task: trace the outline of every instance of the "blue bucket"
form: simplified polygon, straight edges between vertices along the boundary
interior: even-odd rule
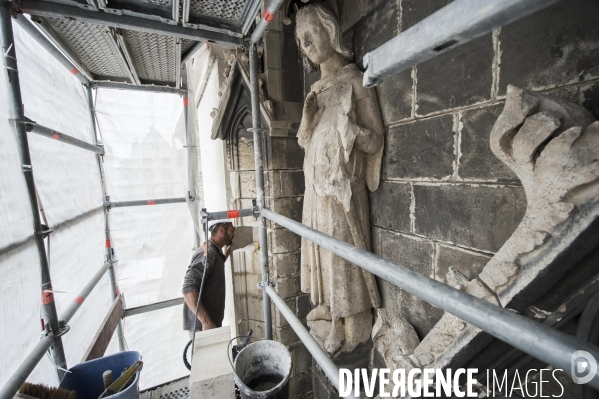
[[[81,363],[69,369],[59,386],[61,388],[68,390],[72,390],[77,392],[77,399],[98,399],[104,390],[102,375],[106,370],[112,370],[113,378],[115,380],[120,376],[122,372],[132,366],[135,362],[141,358],[140,353],[135,351],[126,351],[112,355]],[[139,370],[135,376],[133,381],[122,391],[109,397],[112,399],[137,399],[139,392]]]

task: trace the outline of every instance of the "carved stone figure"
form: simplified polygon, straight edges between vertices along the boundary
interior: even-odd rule
[[[571,267],[577,264],[596,244],[596,228],[594,224],[599,217],[599,123],[586,109],[566,101],[508,85],[506,103],[490,134],[490,145],[494,154],[514,171],[522,182],[527,198],[527,209],[523,219],[513,234],[483,269],[479,276],[470,281],[452,267],[448,276],[448,284],[499,306],[520,311],[538,296],[538,287],[551,286]],[[451,364],[463,364],[487,343],[480,330],[450,314],[446,313],[415,349],[411,358],[416,358],[419,367],[443,368]],[[377,350],[384,357],[394,350],[383,347]]]
[[[305,150],[304,170],[306,186],[303,209],[303,223],[315,229],[369,251],[371,247],[368,194],[367,190],[376,190],[379,184],[384,133],[376,92],[362,86],[362,74],[354,63],[349,63],[354,55],[342,46],[340,26],[332,13],[324,5],[309,5],[300,9],[297,14],[296,39],[308,70],[320,69],[321,79],[313,85],[305,101],[301,124],[298,133],[298,142]],[[380,307],[380,298],[373,275],[305,239],[302,239],[301,260],[301,290],[310,294],[311,302],[317,305],[307,316],[312,335],[330,355],[353,351],[360,343],[368,341],[372,325],[372,308]]]

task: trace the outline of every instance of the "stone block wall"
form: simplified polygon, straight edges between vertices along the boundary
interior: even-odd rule
[[[297,143],[296,132],[303,102],[303,74],[293,34],[294,26],[286,26],[281,21],[281,15],[277,14],[265,36],[262,62],[267,100],[276,102],[276,108],[286,119],[262,123],[269,133],[263,135],[262,146],[263,157],[266,207],[285,216],[301,222],[304,189],[303,168],[304,153]],[[309,296],[300,292],[300,237],[273,223],[267,222],[268,231],[269,271],[270,279],[279,295],[284,299],[288,307],[304,322],[310,309]],[[287,346],[292,354],[293,366],[290,382],[290,397],[300,399],[312,397],[312,383],[311,378],[312,358],[286,320],[272,304],[273,338]],[[233,199],[238,207],[249,208],[256,195],[253,134],[240,132],[239,138],[229,153],[229,157],[236,157],[235,162],[230,162]],[[242,271],[235,277],[241,286],[247,287],[245,293],[235,292],[240,298],[245,295],[246,313],[239,314],[240,331],[252,328],[256,337],[264,337],[264,325],[262,292],[255,287],[261,279],[259,252],[256,252],[252,270]],[[252,218],[244,218],[242,223],[246,226],[258,226]],[[254,227],[254,241],[259,242],[258,229]]]
[[[449,266],[455,267],[469,279],[476,277],[484,265],[512,234],[525,212],[526,200],[521,184],[513,173],[493,155],[489,146],[489,132],[502,109],[508,84],[555,95],[583,105],[599,118],[599,26],[596,22],[599,4],[583,0],[566,0],[497,30],[385,80],[376,88],[386,132],[381,185],[370,197],[373,251],[384,258],[444,282]],[[363,56],[450,2],[446,0],[413,1],[403,0],[344,0],[342,10],[343,41],[355,52],[356,63],[361,67]],[[440,318],[443,312],[412,295],[383,281],[378,281],[384,306],[411,321],[421,340]],[[315,76],[306,76],[306,82],[315,81]]]
[[[489,133],[503,106],[507,85],[511,84],[561,97],[583,105],[599,118],[599,26],[596,22],[599,3],[583,0],[564,0],[547,9],[504,27],[383,81],[376,89],[386,130],[381,183],[377,191],[370,193],[373,251],[379,256],[444,282],[450,266],[472,280],[515,230],[525,212],[526,198],[519,180],[489,149]],[[363,56],[450,2],[446,0],[343,0],[340,4],[344,43],[355,52],[356,63],[361,67]],[[303,154],[292,128],[284,134],[266,135],[263,141],[267,208],[301,222],[304,189],[303,172]],[[298,56],[292,38],[293,26],[283,26],[277,15],[265,39],[264,58],[266,85],[269,96],[283,104],[290,126],[297,126],[298,83],[303,83],[303,98],[319,74],[304,74],[304,79],[294,80],[299,63],[285,58]],[[268,239],[270,276],[278,293],[303,322],[310,309],[309,297],[300,291],[300,237],[269,221]],[[312,358],[286,321],[273,306],[273,337],[288,346],[295,362],[289,387],[293,398],[323,397],[325,382],[312,379]],[[391,284],[378,280],[383,306],[408,319],[422,339],[442,316],[442,311]],[[239,158],[231,178],[236,207],[249,207],[255,195],[255,181],[252,136],[241,134],[234,155]],[[260,277],[260,270],[246,271],[235,277],[244,280],[247,290],[243,329],[252,328],[257,336],[263,336],[262,293],[254,288]],[[280,84],[283,70],[293,75],[285,85]],[[244,225],[256,226],[251,218],[245,218]]]
[[[265,136],[263,141],[265,193],[266,207],[278,213],[301,222],[304,189],[303,170],[303,152],[294,137],[275,137]],[[300,292],[300,237],[273,223],[267,222],[268,232],[267,239],[269,251],[269,270],[270,278],[279,296],[284,299],[288,307],[303,321],[310,310],[309,296]],[[235,293],[243,310],[238,315],[239,331],[253,330],[256,337],[264,337],[263,297],[261,291],[257,289],[257,284],[261,279],[259,252],[255,251],[251,269],[240,270],[234,276]],[[312,358],[286,320],[272,304],[273,332],[273,339],[287,346],[292,354],[293,366],[290,382],[291,397],[300,399],[311,397],[312,388],[311,378]],[[233,171],[232,178],[240,189],[233,190],[235,199],[241,207],[251,207],[251,200],[255,198],[255,170],[245,170]],[[253,139],[243,141],[243,145],[253,158]],[[244,225],[258,225],[252,218],[243,218]],[[254,242],[260,241],[255,227]],[[236,287],[246,287],[244,293]]]

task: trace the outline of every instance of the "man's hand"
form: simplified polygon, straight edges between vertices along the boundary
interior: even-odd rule
[[[202,331],[204,331],[216,328],[216,326],[209,317],[205,317],[204,319],[200,319],[200,321],[202,325]],[[199,319],[199,314],[198,317]]]
[[[203,251],[205,255],[207,251],[207,247],[206,242],[203,242],[201,245],[202,251],[203,249]]]
[[[199,307],[197,312],[197,316],[198,320],[202,325],[202,330],[206,330],[216,328],[216,326],[206,311],[201,301],[200,300]],[[198,298],[198,291],[191,291],[183,295],[185,302],[191,311],[195,314],[196,312],[196,305]]]

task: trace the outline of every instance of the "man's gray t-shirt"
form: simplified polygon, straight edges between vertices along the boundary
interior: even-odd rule
[[[217,327],[221,327],[224,316],[225,298],[225,273],[224,271],[225,257],[220,248],[209,239],[208,264],[202,295],[201,302],[210,318]],[[195,291],[199,292],[203,274],[205,261],[204,252],[200,247],[194,254],[185,276],[182,291],[183,294]],[[183,329],[193,331],[195,315],[184,302],[183,311]],[[197,320],[196,331],[202,331],[201,321]]]

